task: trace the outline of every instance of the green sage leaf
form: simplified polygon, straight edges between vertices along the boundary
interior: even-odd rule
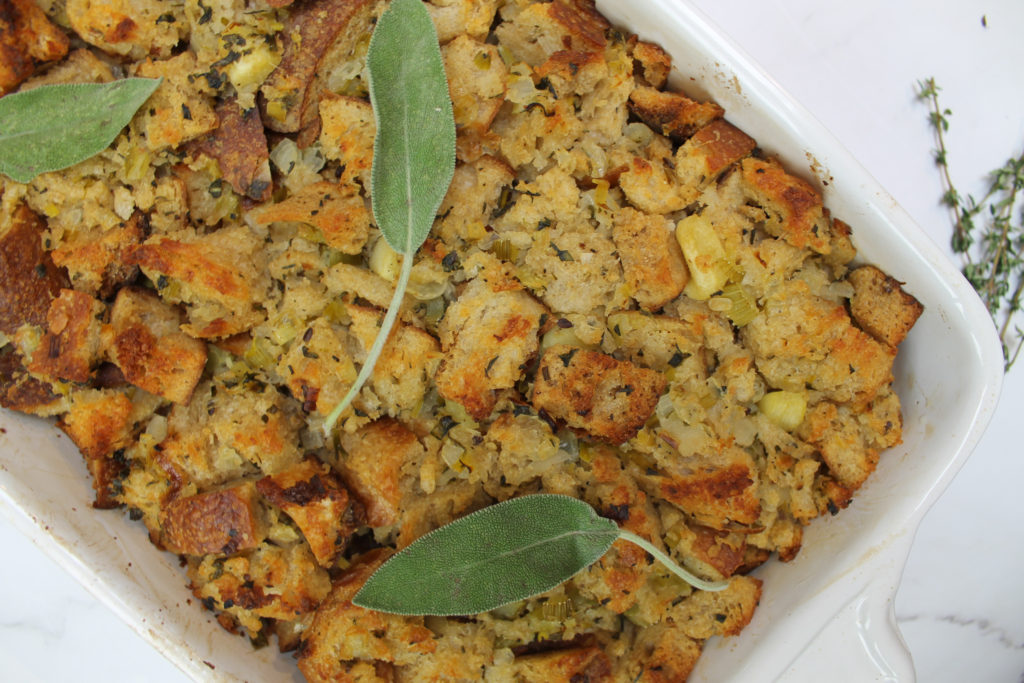
[[[0,98],[0,171],[16,181],[26,184],[42,173],[64,169],[87,159],[107,148],[160,83],[160,79],[126,78],[103,84],[62,84],[42,86],[22,93],[11,94]]]
[[[452,616],[479,613],[550,590],[599,559],[619,536],[619,529],[613,521],[599,517],[591,506],[579,500],[561,495],[539,494],[511,499],[470,514],[423,536],[385,562],[369,579],[353,599],[354,604],[379,611],[400,614]]]
[[[371,374],[397,316],[410,276],[414,255],[427,237],[441,202],[446,194],[454,173],[456,136],[453,110],[436,30],[422,0],[393,0],[378,21],[371,38],[367,56],[370,96],[376,122],[376,133],[371,174],[371,203],[376,222],[388,244],[404,258],[394,294],[379,331],[353,386],[325,420],[324,430],[329,435],[341,414],[357,395]]]

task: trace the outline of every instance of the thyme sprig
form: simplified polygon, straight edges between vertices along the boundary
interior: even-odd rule
[[[953,225],[951,247],[963,260],[962,272],[977,292],[986,306],[999,333],[1004,359],[1004,371],[1008,371],[1020,355],[1024,340],[1024,332],[1019,323],[1024,285],[1024,228],[1021,200],[1024,187],[1024,152],[1008,160],[989,174],[989,188],[979,200],[956,189],[950,170],[945,135],[949,130],[950,109],[942,107],[939,101],[940,88],[932,77],[917,83],[918,97],[929,105],[929,121],[936,135],[937,148],[933,151],[935,162],[939,168],[944,191],[941,202],[950,209]]]

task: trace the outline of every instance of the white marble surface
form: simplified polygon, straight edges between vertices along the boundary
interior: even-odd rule
[[[963,190],[982,191],[984,174],[1024,147],[1024,7],[1022,0],[958,1],[882,0],[836,3],[807,0],[699,0],[695,2],[843,142],[939,245],[947,247],[949,217],[937,203],[940,182],[928,153],[933,144],[924,106],[915,101],[913,83],[933,75],[943,87],[943,101],[953,112],[948,142],[954,177]],[[924,521],[917,535],[896,601],[897,616],[922,681],[1024,681],[1024,543],[1020,542],[1024,519],[1019,483],[1024,480],[1024,419],[1024,364],[1009,375],[992,425],[971,458]],[[0,681],[183,681],[184,676],[0,517]]]

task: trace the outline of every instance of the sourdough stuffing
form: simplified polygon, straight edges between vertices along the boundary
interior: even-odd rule
[[[117,508],[144,524],[155,546],[182,556],[190,590],[225,628],[260,642],[273,637],[310,681],[674,681],[686,679],[708,637],[736,635],[751,618],[763,586],[750,572],[774,555],[786,562],[798,553],[806,524],[846,507],[887,449],[901,440],[900,403],[892,388],[895,351],[922,309],[893,277],[855,260],[850,228],[828,212],[816,187],[789,172],[728,121],[721,107],[666,88],[672,60],[657,46],[613,29],[588,0],[432,0],[427,5],[441,40],[458,129],[456,175],[429,237],[417,255],[400,317],[370,378],[330,440],[322,436],[323,419],[355,381],[391,297],[399,263],[372,220],[368,183],[375,124],[366,89],[365,53],[382,0],[203,0],[126,2],[0,0],[0,94],[55,83],[163,76],[163,84],[109,148],[91,159],[23,185],[0,177],[0,403],[10,409],[55,418],[83,454],[99,508]],[[695,592],[637,548],[619,541],[600,561],[548,593],[480,615],[454,619],[389,616],[353,606],[350,598],[385,557],[433,528],[497,501],[540,491],[578,497],[706,578],[731,580],[723,593]]]

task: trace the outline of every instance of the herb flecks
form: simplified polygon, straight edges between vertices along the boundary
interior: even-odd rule
[[[935,132],[937,147],[934,151],[934,159],[940,171],[944,191],[942,201],[951,211],[953,226],[951,248],[964,259],[962,272],[977,292],[990,313],[999,333],[1004,359],[1004,370],[1008,372],[1020,354],[1024,341],[1024,332],[1018,322],[1024,288],[1024,261],[1021,251],[1024,235],[1022,220],[1021,192],[1024,187],[1024,153],[1010,159],[989,174],[989,188],[980,200],[958,191],[950,173],[945,135],[949,130],[950,109],[942,107],[939,101],[940,88],[932,77],[918,83],[918,96],[929,105],[929,121]]]
[[[699,589],[713,591],[726,589],[729,581],[709,582],[692,575],[646,539],[618,527],[614,521],[600,516],[585,502],[563,495],[537,494],[508,500],[472,513],[423,536],[385,562],[366,582],[352,601],[358,606],[394,614],[451,616],[480,613],[543,593],[557,586],[602,557],[617,539],[637,544],[681,578]]]
[[[404,258],[392,299],[373,344],[353,385],[324,422],[325,432],[329,435],[338,419],[357,395],[371,374],[397,317],[409,280],[415,254],[426,238],[453,176],[455,161],[455,123],[443,61],[433,21],[420,0],[393,0],[376,23],[367,54],[370,96],[376,122],[376,133],[371,174],[371,199],[374,218],[388,244]]]
[[[28,183],[41,173],[62,170],[90,158],[108,147],[160,83],[160,79],[126,78],[103,84],[61,84],[47,85],[0,98],[0,171],[17,182]]]

